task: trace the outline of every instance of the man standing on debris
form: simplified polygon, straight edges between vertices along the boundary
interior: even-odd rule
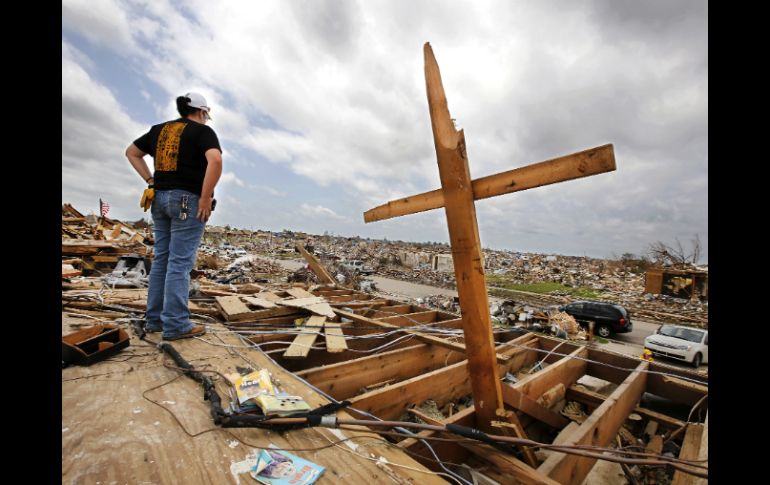
[[[150,273],[146,315],[146,332],[162,332],[165,341],[204,335],[204,325],[193,325],[189,318],[188,304],[190,275],[205,226],[214,207],[213,191],[222,173],[222,156],[217,134],[205,124],[210,118],[210,108],[202,95],[190,92],[175,99],[180,118],[153,126],[126,149],[126,156],[133,167],[155,192],[151,212],[154,223],[154,259]],[[154,175],[149,169],[143,157],[149,153],[154,159]]]

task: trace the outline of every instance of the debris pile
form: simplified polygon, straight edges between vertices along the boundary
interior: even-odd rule
[[[483,253],[488,289],[491,295],[502,298],[514,298],[520,302],[542,308],[581,299],[612,302],[624,306],[635,316],[649,320],[708,326],[708,304],[658,295],[644,294],[644,272],[623,262],[584,257],[541,254],[485,249]],[[201,247],[220,257],[231,257],[250,253],[280,259],[301,259],[295,245],[301,244],[329,270],[337,283],[361,288],[356,280],[358,275],[340,268],[340,262],[360,260],[379,276],[448,289],[456,289],[454,271],[447,270],[446,260],[452,254],[449,245],[436,243],[417,243],[324,235],[316,235],[290,231],[274,232],[258,230],[253,231],[208,225],[203,240],[208,246]],[[537,293],[515,289],[519,285],[552,284],[556,289],[543,293]],[[312,271],[299,270],[291,276],[291,282],[317,283]],[[458,308],[443,301],[434,304],[428,296],[425,300],[427,305],[443,310],[456,312]]]
[[[570,315],[565,312],[559,312],[549,317],[549,325],[558,327],[561,331],[565,332],[569,339],[576,339],[580,333],[584,332],[573,316]]]
[[[118,262],[121,256],[133,253],[151,259],[153,239],[148,228],[138,228],[133,225],[105,217],[85,216],[68,203],[62,205],[62,279],[67,280],[78,276],[109,272]]]
[[[227,284],[265,283],[276,281],[287,281],[290,272],[274,262],[250,254],[242,247],[232,245],[227,242],[217,247],[202,245],[199,249],[196,264],[195,275],[197,279],[203,278],[214,283]]]

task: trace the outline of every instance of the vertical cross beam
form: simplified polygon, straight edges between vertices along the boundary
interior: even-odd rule
[[[468,358],[474,404],[477,416],[477,426],[486,431],[491,430],[491,422],[496,419],[496,410],[503,407],[502,393],[494,346],[481,249],[474,200],[463,131],[457,131],[450,116],[438,66],[430,44],[426,43],[424,47],[426,86],[433,132],[454,264],[457,289],[460,301],[464,335]]]

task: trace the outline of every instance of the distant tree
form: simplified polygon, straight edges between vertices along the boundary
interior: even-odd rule
[[[682,268],[690,266],[696,265],[701,256],[701,244],[697,233],[692,241],[689,250],[685,249],[681,242],[675,237],[675,245],[669,245],[659,241],[652,243],[648,249],[648,254],[655,263]]]

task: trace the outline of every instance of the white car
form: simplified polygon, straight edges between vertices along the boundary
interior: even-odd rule
[[[366,265],[360,260],[349,260],[341,263],[342,267],[350,271],[357,272],[366,275],[374,273],[373,269]]]
[[[694,328],[675,325],[662,325],[655,334],[646,337],[644,347],[649,350],[655,355],[673,358],[690,362],[696,369],[702,363],[708,363],[708,331]]]

